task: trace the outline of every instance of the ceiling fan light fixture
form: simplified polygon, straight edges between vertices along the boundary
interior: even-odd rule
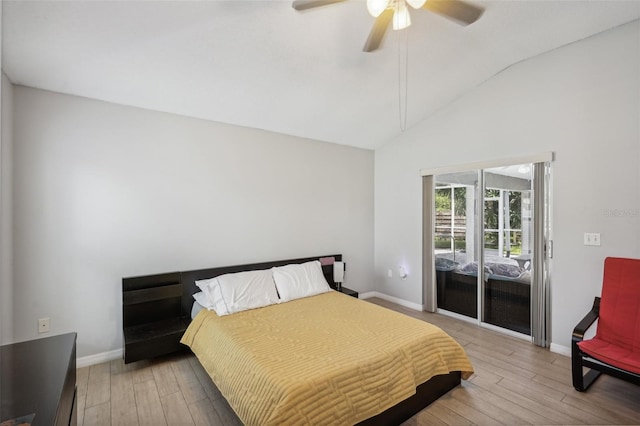
[[[410,26],[411,24],[410,14],[405,2],[398,2],[394,10],[393,21],[393,30],[399,30],[404,29]]]
[[[419,9],[423,7],[425,5],[426,1],[427,0],[406,0],[409,5],[411,6],[415,9]]]
[[[368,11],[373,17],[377,18],[389,5],[390,1],[388,0],[367,0],[367,7]]]

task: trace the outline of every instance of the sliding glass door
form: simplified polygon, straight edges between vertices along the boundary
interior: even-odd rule
[[[425,175],[424,185],[425,225],[425,308],[471,319],[489,327],[498,327],[512,334],[531,336],[535,344],[546,346],[546,257],[547,237],[547,168],[544,162],[534,163],[523,162],[518,164],[480,168],[458,172]]]

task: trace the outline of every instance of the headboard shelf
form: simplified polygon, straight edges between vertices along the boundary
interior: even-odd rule
[[[180,317],[159,321],[153,322],[127,328],[127,330],[129,337],[128,342],[133,343],[144,341],[160,336],[170,335],[176,333],[180,333],[180,337],[186,329],[186,322],[184,318]]]
[[[174,352],[183,348],[178,341],[186,329],[187,322],[182,317],[182,303],[183,291],[179,272],[168,273],[137,277],[123,278],[122,283],[124,356],[125,363]]]
[[[163,285],[165,286],[146,288],[137,290],[123,291],[123,305],[131,305],[176,297],[182,297],[182,285],[178,282],[177,284]]]

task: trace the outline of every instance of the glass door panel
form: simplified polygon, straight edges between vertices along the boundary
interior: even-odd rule
[[[466,172],[435,176],[435,223],[434,236],[437,303],[438,308],[476,319],[478,318],[478,302],[476,240],[475,212],[478,172]]]
[[[532,240],[531,200],[532,196],[532,164],[523,164],[484,170],[483,251],[484,276],[483,280],[482,321],[494,325],[527,335],[531,335],[531,272],[533,245]]]

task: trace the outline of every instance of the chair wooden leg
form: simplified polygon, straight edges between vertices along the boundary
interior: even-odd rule
[[[583,374],[582,354],[576,346],[572,348],[572,379],[574,388],[578,391],[583,392],[587,390],[596,379],[600,376],[601,372],[592,368],[585,374]]]
[[[584,391],[586,391],[591,385],[601,374],[601,372],[597,370],[592,369],[586,373],[583,377],[583,381]]]
[[[577,371],[577,375],[575,369],[573,372],[573,385],[576,390],[580,392],[583,392],[587,390],[597,378],[601,375],[600,371],[594,369],[590,369],[586,374],[582,375],[582,367]]]
[[[577,344],[578,339],[573,339],[572,344],[572,379],[574,388],[580,392],[586,391],[596,379],[600,376],[601,372],[591,368],[585,375],[583,372],[583,356]]]

